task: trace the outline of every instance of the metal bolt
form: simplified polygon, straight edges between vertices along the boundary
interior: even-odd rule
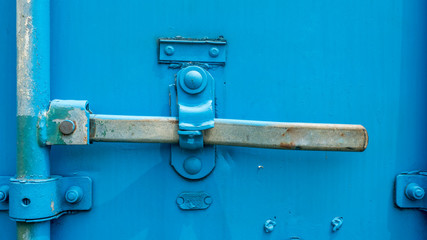
[[[74,204],[80,202],[83,196],[83,192],[81,188],[77,186],[71,186],[67,191],[65,195],[65,198],[68,203]]]
[[[406,197],[411,200],[420,200],[424,198],[425,193],[424,189],[417,184],[415,183],[411,183],[406,186],[405,193]]]
[[[189,174],[194,175],[198,173],[199,173],[202,168],[202,163],[200,159],[195,157],[188,157],[184,162],[183,166],[185,171]]]
[[[70,120],[65,120],[60,123],[59,128],[60,132],[65,135],[69,135],[73,133],[74,132],[76,127],[75,126],[74,122]]]
[[[220,51],[219,50],[219,49],[215,47],[211,47],[213,48],[210,48],[209,53],[210,56],[215,58],[216,57],[218,56]]]
[[[173,55],[175,50],[174,51],[174,47],[170,45],[169,45],[165,47],[164,50],[165,54],[169,56]]]
[[[5,185],[4,185],[0,187],[0,203],[3,202],[7,201],[8,200],[9,190],[9,186]]]
[[[272,219],[268,219],[264,224],[264,229],[266,233],[269,233],[273,231],[276,225],[276,221]]]
[[[333,227],[332,230],[334,232],[338,231],[341,227],[343,223],[343,217],[335,217],[332,221],[331,223]]]
[[[184,78],[184,82],[187,87],[192,90],[197,89],[202,85],[204,78],[203,80],[203,76],[197,71],[194,70],[187,72]]]

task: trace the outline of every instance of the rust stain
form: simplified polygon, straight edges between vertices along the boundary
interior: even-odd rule
[[[56,211],[55,210],[54,203],[54,201],[51,201],[51,206],[50,204],[52,212]]]
[[[340,136],[343,137],[346,135],[343,133],[341,133]]]
[[[295,147],[296,147],[294,142],[287,143],[285,142],[281,142],[280,145],[281,148],[288,149],[295,149]]]

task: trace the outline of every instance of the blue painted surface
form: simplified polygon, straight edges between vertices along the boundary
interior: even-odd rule
[[[160,37],[216,37],[222,35],[228,40],[228,55],[221,82],[216,82],[217,117],[226,118],[299,122],[340,123],[360,123],[366,127],[370,136],[369,146],[364,153],[344,153],[266,150],[218,146],[216,170],[203,181],[190,182],[177,175],[169,164],[170,147],[162,144],[134,144],[96,143],[89,146],[53,146],[51,153],[51,174],[91,176],[94,186],[93,209],[89,212],[66,216],[52,222],[52,239],[290,239],[295,236],[304,239],[426,239],[427,214],[418,211],[397,209],[393,202],[394,177],[401,172],[427,169],[425,146],[427,89],[427,34],[426,21],[427,2],[421,0],[411,1],[331,1],[210,1],[112,1],[57,0],[51,2],[51,99],[88,99],[95,113],[128,115],[169,116],[168,87],[177,71],[158,64],[156,39]],[[3,131],[0,137],[0,174],[15,175],[15,112],[15,2],[11,0],[0,1],[0,105],[3,112],[0,122]],[[206,210],[184,212],[176,206],[176,198],[182,191],[206,191],[212,196],[213,204]],[[3,239],[15,239],[15,225],[6,214],[0,212],[0,227]],[[338,216],[346,219],[339,231],[332,233],[331,219]],[[264,222],[275,217],[277,223],[272,233],[264,233]]]

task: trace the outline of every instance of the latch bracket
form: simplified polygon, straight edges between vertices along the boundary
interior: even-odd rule
[[[400,208],[407,208],[427,210],[427,197],[425,197],[425,189],[427,189],[427,172],[415,171],[401,174],[396,177],[395,188],[395,201],[396,205]]]
[[[89,105],[88,101],[82,100],[52,100],[51,102],[45,118],[41,119],[39,124],[40,132],[39,137],[44,144],[49,145],[86,145],[90,143],[89,137],[90,127],[89,129],[90,115]]]
[[[179,146],[171,145],[171,164],[180,175],[188,179],[200,179],[208,175],[213,169],[215,165],[215,146],[204,146],[203,141],[203,130],[214,128],[215,110],[214,80],[208,71],[199,66],[191,66],[183,68],[179,71],[176,77],[176,83],[170,86],[171,104],[171,116],[178,116],[179,122],[178,126],[179,142]]]
[[[8,186],[8,197],[7,201],[0,202],[0,210],[9,210],[9,215],[12,220],[19,222],[39,222],[46,221],[57,218],[65,214],[76,211],[89,210],[92,205],[92,180],[88,177],[76,176],[70,177],[52,176],[48,179],[19,179],[7,177],[0,177],[0,187]]]

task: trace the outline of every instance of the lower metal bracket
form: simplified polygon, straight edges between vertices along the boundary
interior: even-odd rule
[[[401,174],[396,177],[395,190],[395,201],[396,205],[400,208],[409,208],[427,210],[427,199],[425,196],[425,189],[427,189],[427,172],[409,172],[407,173]]]
[[[8,201],[0,202],[0,210],[5,210],[9,209],[9,215],[12,220],[19,222],[39,222],[46,221],[57,218],[65,214],[83,210],[89,210],[92,205],[92,180],[88,177],[70,177],[52,176],[48,179],[30,179],[20,179],[5,177],[0,177],[0,186],[8,186],[9,190],[8,197]]]
[[[171,145],[171,164],[174,168],[182,177],[193,180],[205,177],[212,171],[215,166],[215,146],[204,146],[203,141],[203,130],[209,129],[214,127],[215,112],[214,93],[214,79],[209,73],[201,67],[197,66],[188,66],[179,71],[177,75],[176,84],[170,86],[171,106],[171,116],[178,116],[179,122],[179,128],[178,132],[179,138],[179,146],[175,145]]]

